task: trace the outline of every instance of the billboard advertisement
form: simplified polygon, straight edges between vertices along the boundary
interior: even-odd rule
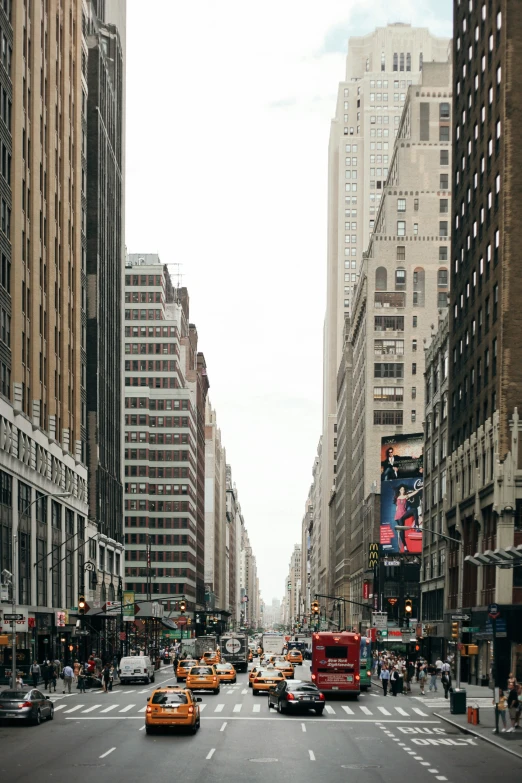
[[[423,433],[391,436],[381,438],[381,499],[380,542],[383,554],[390,553],[420,554],[422,550],[423,467]],[[396,530],[397,526],[406,526],[408,530]]]

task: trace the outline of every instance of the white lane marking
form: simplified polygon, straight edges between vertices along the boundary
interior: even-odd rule
[[[113,747],[107,751],[103,754],[98,757],[101,759],[102,759],[106,757],[112,753],[117,748]]]
[[[360,708],[363,713],[368,715],[372,715],[373,714],[371,710],[368,708],[364,706],[361,706]]]
[[[213,750],[212,748],[208,754],[207,753],[206,760],[207,760],[211,759],[213,755],[214,754],[216,749],[214,747]]]
[[[54,707],[54,710],[55,712],[61,709],[65,708],[66,705],[65,704],[61,704],[59,705]],[[102,705],[97,705],[100,706]]]
[[[253,707],[253,712],[260,712],[261,706],[260,704],[254,704]]]
[[[101,713],[106,713],[115,709],[120,705],[112,705],[108,707],[102,710],[101,709]]]
[[[415,708],[412,708],[415,713],[420,715],[426,717],[429,715],[421,710],[422,709],[417,708],[413,707]]]
[[[315,755],[313,751],[309,749],[309,757],[310,761],[315,761],[316,759]]]
[[[233,709],[233,712],[237,713],[241,712],[242,704],[236,704]]]
[[[66,717],[65,720],[85,721],[94,720],[142,720],[140,716],[115,715],[103,716],[99,715],[95,716],[83,716],[83,714],[79,714],[72,717]],[[402,726],[409,725],[413,726],[424,725],[440,725],[441,720],[420,720],[416,721],[401,719],[394,719],[382,718],[383,722]],[[374,719],[352,718],[345,719],[336,717],[328,718],[322,717],[321,723],[331,722],[340,723],[355,723],[371,725],[377,725]],[[229,716],[228,720],[255,721],[273,721],[275,717],[251,716],[246,716],[243,714],[239,716]],[[205,721],[222,719],[222,717],[207,715]],[[317,722],[317,717],[305,718],[306,721]],[[138,711],[141,713],[145,712],[145,707]]]
[[[246,695],[248,693],[248,689],[243,689],[241,692],[242,695]]]
[[[137,692],[134,690],[128,690],[124,689],[126,690],[122,690],[122,693],[128,694],[135,693]]]
[[[225,705],[223,704],[218,704],[215,708],[214,712],[222,712],[224,708]]]
[[[147,707],[145,706],[139,710],[140,713],[144,713],[145,712]]]
[[[330,714],[336,714],[334,709],[329,705],[325,705],[325,707],[326,711]]]
[[[233,694],[234,693],[234,689],[229,689],[231,690],[227,690],[227,695]]]
[[[423,757],[419,756],[414,756],[414,760],[421,761],[423,760]]]
[[[65,714],[74,712],[82,708],[85,705],[79,704],[81,705],[77,705],[67,710],[66,710]],[[57,709],[56,707],[55,709]]]
[[[222,732],[224,731],[227,725],[227,722],[224,722],[221,727],[220,730]]]
[[[145,725],[144,725],[142,726],[141,726],[139,730],[141,730],[139,731],[145,730]]]
[[[439,771],[436,769],[432,768],[427,770],[429,771],[428,772],[435,774],[438,774]]]
[[[82,712],[82,714],[87,714],[97,709],[102,706],[100,704],[96,704],[87,709]]]
[[[390,716],[391,714],[387,709],[379,705],[378,710],[385,715]]]
[[[426,762],[422,761],[424,762],[420,762],[421,765],[426,766],[430,766],[431,762]]]
[[[208,703],[203,703],[199,705],[200,709],[200,713],[201,712],[206,708],[207,704]]]
[[[436,776],[436,779],[440,781],[447,781],[448,779],[444,776]]]
[[[354,715],[355,714],[353,710],[349,707],[347,706],[343,706],[343,710],[348,714],[350,715]]]
[[[408,713],[403,709],[399,707],[395,707],[394,709],[400,714],[405,716],[408,717]]]
[[[145,689],[144,689],[140,691],[138,691],[139,694],[148,693],[148,691],[151,689],[147,688]]]
[[[134,704],[130,704],[123,708],[118,712],[123,713],[130,711],[130,710],[137,705]],[[103,712],[107,711],[105,710],[101,711]]]

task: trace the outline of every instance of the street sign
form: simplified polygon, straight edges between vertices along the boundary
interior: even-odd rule
[[[456,614],[451,616],[452,621],[458,621],[469,620],[470,616],[468,615],[460,614]]]
[[[22,614],[4,613],[4,620],[15,621],[23,620],[24,619],[24,615]]]
[[[387,639],[388,637],[388,630],[386,629],[378,629],[377,632],[377,638],[380,639]]]
[[[496,603],[493,603],[489,605],[488,610],[488,614],[490,618],[495,619],[500,616],[500,614],[498,606]]]
[[[463,633],[472,633],[477,632],[481,629],[478,627],[466,626],[462,626],[462,628],[461,629]]]
[[[175,622],[179,629],[180,628],[184,626],[187,625],[187,618],[182,616],[175,618],[174,622]]]
[[[387,613],[381,613],[373,612],[372,615],[372,626],[378,629],[385,629],[387,626]]]

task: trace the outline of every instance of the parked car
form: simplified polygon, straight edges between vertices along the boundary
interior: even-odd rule
[[[51,721],[54,717],[54,706],[49,696],[43,694],[37,689],[29,689],[25,688],[20,690],[6,690],[0,693],[0,720],[21,720],[39,725],[44,717]]]

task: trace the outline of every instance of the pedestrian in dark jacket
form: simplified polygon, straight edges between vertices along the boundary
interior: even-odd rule
[[[451,688],[451,675],[449,671],[442,671],[441,680],[444,690],[444,696],[447,700],[448,694]]]
[[[41,672],[44,683],[44,687],[45,691],[47,691],[49,683],[50,676],[49,669],[49,665],[47,661],[44,661],[43,665],[41,667]]]
[[[49,675],[50,683],[49,690],[55,689],[54,690],[56,693],[56,687],[58,675],[56,664],[53,661],[49,666]]]
[[[396,667],[394,667],[391,673],[390,678],[391,688],[393,696],[396,698],[399,687],[399,673]]]

